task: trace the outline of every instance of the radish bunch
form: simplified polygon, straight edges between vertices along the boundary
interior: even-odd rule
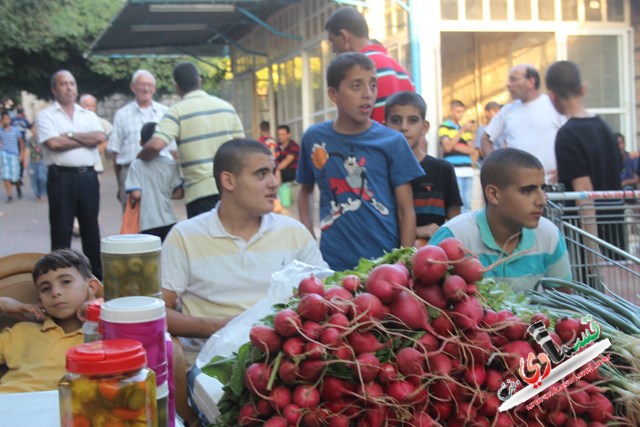
[[[222,414],[217,425],[367,427],[390,426],[568,426],[599,426],[613,418],[613,405],[597,387],[586,381],[598,380],[597,371],[530,410],[522,404],[510,411],[499,413],[498,391],[507,377],[515,382],[520,358],[540,351],[528,339],[526,330],[529,324],[508,310],[496,311],[484,308],[476,297],[478,292],[475,282],[482,278],[482,267],[477,258],[470,256],[457,239],[446,239],[438,246],[424,246],[397,263],[377,265],[365,275],[343,275],[339,282],[327,287],[313,275],[300,282],[296,298],[261,325],[253,326],[250,333],[250,356],[243,356],[231,379],[241,378],[243,387],[227,387],[219,406]],[[557,342],[572,340],[574,324],[556,322]]]

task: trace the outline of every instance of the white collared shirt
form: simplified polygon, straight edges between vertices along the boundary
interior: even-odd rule
[[[47,140],[61,136],[71,132],[76,133],[103,131],[101,124],[97,115],[93,112],[82,107],[78,104],[74,104],[74,113],[72,119],[68,116],[57,101],[36,115],[36,124],[38,131],[39,144],[43,144],[43,152],[46,165],[55,165],[69,167],[80,167],[93,166],[98,162],[99,156],[98,149],[94,147],[80,147],[68,150],[60,151],[52,151],[44,144]]]
[[[107,147],[108,151],[118,154],[116,163],[120,165],[128,165],[134,160],[141,149],[140,142],[140,131],[143,125],[148,122],[159,122],[169,108],[157,102],[153,101],[150,107],[146,108],[140,108],[135,100],[119,109],[114,116],[113,127]],[[159,153],[166,158],[172,158],[170,151],[178,151],[174,141],[173,141]]]

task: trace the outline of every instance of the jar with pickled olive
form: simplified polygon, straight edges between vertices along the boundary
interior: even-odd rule
[[[155,373],[146,367],[146,356],[144,348],[139,341],[125,339],[97,341],[80,345],[69,349],[66,354],[66,367],[67,373],[58,384],[60,411],[61,427],[91,426],[98,427],[117,425],[123,427],[158,427]]]
[[[103,270],[105,301],[120,297],[133,296],[147,296],[161,298],[160,269],[160,262],[161,240],[156,236],[141,234],[126,234],[111,236],[101,240],[101,255]]]

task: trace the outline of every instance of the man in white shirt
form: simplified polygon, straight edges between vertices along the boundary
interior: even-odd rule
[[[47,188],[48,192],[51,250],[71,247],[72,230],[74,217],[78,218],[83,251],[90,260],[93,274],[101,281],[102,273],[100,254],[100,234],[98,222],[99,204],[99,182],[94,166],[98,160],[98,145],[106,141],[106,137],[96,114],[75,103],[78,95],[76,80],[68,70],[60,70],[51,77],[51,89],[56,101],[36,116],[39,143],[43,145],[43,151],[45,162],[48,167]]]
[[[156,90],[156,82],[154,76],[148,70],[139,69],[132,76],[130,87],[135,96],[135,100],[118,110],[114,116],[113,129],[109,138],[107,150],[113,157],[115,173],[118,185],[118,198],[121,202],[123,211],[126,206],[127,195],[124,188],[125,181],[130,163],[134,160],[141,149],[140,142],[140,130],[145,123],[152,122],[159,122],[169,108],[152,100]],[[172,158],[170,151],[176,151],[175,141],[174,141],[159,153],[163,156]]]
[[[481,146],[483,157],[487,157],[489,153],[495,149],[494,143],[499,140],[503,142],[503,146],[524,150],[536,156],[544,166],[546,183],[557,183],[557,167],[554,147],[556,134],[558,130],[567,119],[558,113],[553,106],[548,96],[540,93],[540,77],[538,71],[531,65],[521,64],[512,68],[510,72],[507,87],[514,102],[504,106],[488,125],[482,138]]]

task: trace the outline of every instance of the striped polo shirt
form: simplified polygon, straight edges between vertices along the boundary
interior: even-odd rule
[[[572,277],[565,241],[558,228],[546,218],[541,218],[538,227],[534,229],[523,228],[521,239],[512,254],[521,254],[497,266],[484,274],[484,278],[493,278],[497,281],[508,282],[515,292],[522,292],[533,288],[540,278],[547,277],[553,277],[570,281]],[[477,254],[483,266],[488,266],[507,256],[496,243],[487,222],[486,209],[460,215],[445,223],[434,235],[430,240],[429,244],[437,244],[447,237],[455,237],[461,240],[466,248]]]
[[[472,167],[472,158],[467,154],[456,150],[455,146],[451,152],[443,154],[443,158],[454,165],[454,167]],[[453,140],[460,130],[460,125],[455,123],[449,119],[439,126],[438,132],[438,136],[441,141],[443,137],[447,137]],[[467,146],[468,141],[472,140],[472,134],[467,131],[462,134],[456,146]]]
[[[213,159],[218,148],[225,142],[231,139],[244,137],[243,127],[234,107],[229,103],[219,98],[209,95],[202,90],[195,90],[184,96],[182,100],[171,107],[157,126],[154,137],[159,137],[168,145],[172,140],[176,141],[180,160],[180,164],[185,182],[185,203],[189,203],[197,199],[218,194],[218,190],[213,175]]]

